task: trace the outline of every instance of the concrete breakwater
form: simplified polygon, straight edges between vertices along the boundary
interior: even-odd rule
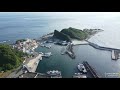
[[[116,60],[119,59],[120,49],[113,48],[100,46],[96,44],[89,42],[89,45],[95,48],[100,50],[104,50],[111,51],[111,56],[112,60]]]
[[[79,40],[78,43],[74,43],[73,41],[73,46],[82,45],[89,45],[96,49],[110,51],[111,53],[111,58],[114,60],[116,60],[120,58],[120,49],[113,48],[109,47],[106,47],[100,46],[87,40],[83,41],[80,42]],[[71,55],[73,55],[72,52]],[[71,50],[72,50],[72,49],[71,48]]]
[[[39,63],[40,60],[42,60],[42,56],[43,55],[39,54],[37,56],[29,60],[26,60],[26,63],[24,65],[27,69],[29,72],[35,72]]]
[[[120,49],[113,48],[100,46],[91,42],[88,41],[89,45],[97,49],[104,50],[112,51],[113,50],[120,51]]]

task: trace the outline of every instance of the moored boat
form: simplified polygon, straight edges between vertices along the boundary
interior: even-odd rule
[[[55,70],[50,71],[52,70],[46,72],[48,73],[46,74],[54,76],[55,75],[61,75],[61,71]]]
[[[80,63],[79,63],[77,67],[80,72],[87,73],[87,71],[84,65]]]

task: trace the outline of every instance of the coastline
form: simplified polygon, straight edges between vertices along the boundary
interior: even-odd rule
[[[23,65],[26,65],[26,66],[29,72],[32,72],[32,73],[37,73],[36,70],[41,59],[42,60],[42,55],[41,54],[39,54],[37,52],[34,52],[38,54],[35,58],[30,59],[26,60],[26,62]],[[78,42],[75,43],[74,41],[74,46],[76,46],[76,45],[89,45],[92,46],[90,43],[92,43],[87,40],[82,40],[81,42],[80,40],[77,40]],[[45,35],[39,38],[39,40],[35,40],[37,41],[40,42],[39,40],[41,40],[41,41],[46,41],[46,40],[49,40],[49,38],[51,37],[51,35],[53,35],[53,34],[47,34],[47,35]],[[94,47],[94,45],[93,46],[95,49],[99,49],[99,48]],[[98,44],[97,47],[100,47]],[[38,46],[35,47],[38,48]],[[45,37],[44,36],[45,36]],[[43,37],[44,37],[44,38]],[[94,43],[93,43],[94,44]],[[95,44],[96,45],[96,44]],[[35,49],[35,48],[34,48]],[[40,60],[39,60],[40,59]]]
[[[42,55],[41,54],[37,54],[39,55],[34,58],[27,61],[29,62],[24,65],[27,67],[27,68],[29,72],[36,72],[37,67],[40,61],[41,59],[42,61]]]

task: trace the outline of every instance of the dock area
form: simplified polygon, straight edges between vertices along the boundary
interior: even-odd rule
[[[90,66],[87,61],[83,61],[84,66],[86,67],[87,71],[89,71],[93,77],[94,78],[100,78],[100,77],[97,73],[95,69]]]
[[[29,60],[27,61],[29,62],[24,63],[24,64],[30,73],[31,72],[35,72],[39,63],[40,60],[42,60],[42,55],[40,53],[39,55],[34,58],[33,58]]]
[[[119,52],[115,50],[112,50],[111,55],[112,60],[116,60],[119,59]]]
[[[69,43],[66,48],[66,53],[73,59],[75,59],[75,55],[73,51],[73,45],[70,43]]]

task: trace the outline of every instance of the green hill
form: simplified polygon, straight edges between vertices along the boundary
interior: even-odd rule
[[[12,49],[12,47],[8,45],[2,44],[0,44],[0,71],[5,71],[13,69],[19,66],[20,64],[21,62],[22,64],[22,58],[25,54],[21,52],[14,49]]]
[[[84,31],[70,27],[67,29],[62,29],[61,32],[67,35],[71,38],[82,40],[86,39],[87,37],[87,33],[84,32]]]
[[[62,29],[60,32],[56,30],[54,32],[54,37],[58,38],[59,39],[64,40],[71,41],[71,39],[85,40],[86,39],[91,37],[89,36],[96,34],[96,33],[104,30],[99,29],[84,29],[82,30],[70,27],[68,28]]]
[[[69,27],[70,28],[64,29],[63,28],[60,32],[56,30],[54,32],[54,37],[58,38],[59,39],[64,40],[71,41],[71,39],[76,39],[83,40],[87,38],[88,34],[81,30]]]

